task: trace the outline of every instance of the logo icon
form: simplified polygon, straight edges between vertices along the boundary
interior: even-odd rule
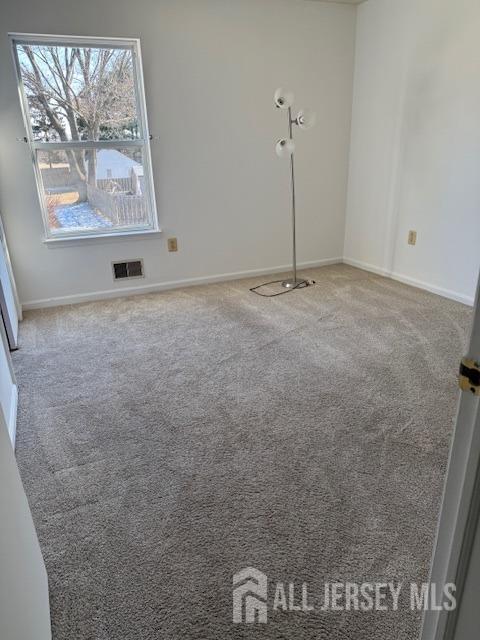
[[[233,576],[233,623],[267,623],[267,576],[260,571],[252,567],[248,567],[240,571]]]

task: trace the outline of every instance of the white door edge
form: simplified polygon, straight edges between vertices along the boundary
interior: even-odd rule
[[[468,540],[472,539],[476,523],[471,517],[475,484],[479,473],[480,457],[480,399],[468,393],[461,393],[451,448],[430,574],[430,582],[435,584],[440,592],[447,583],[454,583],[457,587],[457,609],[451,612],[443,611],[426,611],[423,618],[421,640],[451,640],[454,636],[454,625],[461,601],[462,589],[471,550],[468,545]],[[477,291],[469,349],[465,355],[480,360],[480,279]]]

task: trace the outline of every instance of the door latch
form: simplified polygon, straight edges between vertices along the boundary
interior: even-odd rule
[[[464,391],[470,392],[476,396],[480,396],[480,363],[470,358],[464,357],[461,362],[459,376],[459,387]]]

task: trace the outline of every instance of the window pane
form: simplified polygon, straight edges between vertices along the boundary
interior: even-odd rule
[[[140,135],[136,101],[132,50],[123,48],[79,47],[37,44],[16,44],[21,76],[27,100],[30,121],[34,140],[41,141],[110,140],[138,139]]]
[[[52,235],[59,235],[63,233],[92,231],[107,232],[120,229],[147,228],[152,226],[148,213],[142,151],[140,147],[131,147],[124,149],[120,148],[47,151],[37,151],[37,162],[41,174],[49,229]]]

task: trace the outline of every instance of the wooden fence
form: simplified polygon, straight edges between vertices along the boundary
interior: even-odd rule
[[[63,188],[67,189],[69,188],[73,189],[76,183],[75,178],[68,167],[52,167],[50,168],[42,168],[41,171],[42,181],[45,189],[58,189]]]
[[[87,184],[87,194],[88,200],[92,206],[99,210],[99,212],[109,219],[113,224],[121,226],[130,225],[144,225],[148,224],[148,220],[145,200],[142,195],[129,195],[122,193],[111,193],[92,185]]]
[[[41,168],[42,181],[45,189],[71,188],[76,186],[78,181],[68,167],[54,167],[50,168]],[[133,174],[131,176],[123,178],[109,178],[96,180],[96,186],[100,189],[109,192],[128,192],[137,193],[141,188],[143,181],[143,175],[138,178]]]
[[[131,177],[126,178],[117,178],[97,179],[96,182],[97,187],[105,191],[114,193],[116,191],[126,192],[130,191],[135,194],[136,190],[135,180]]]

